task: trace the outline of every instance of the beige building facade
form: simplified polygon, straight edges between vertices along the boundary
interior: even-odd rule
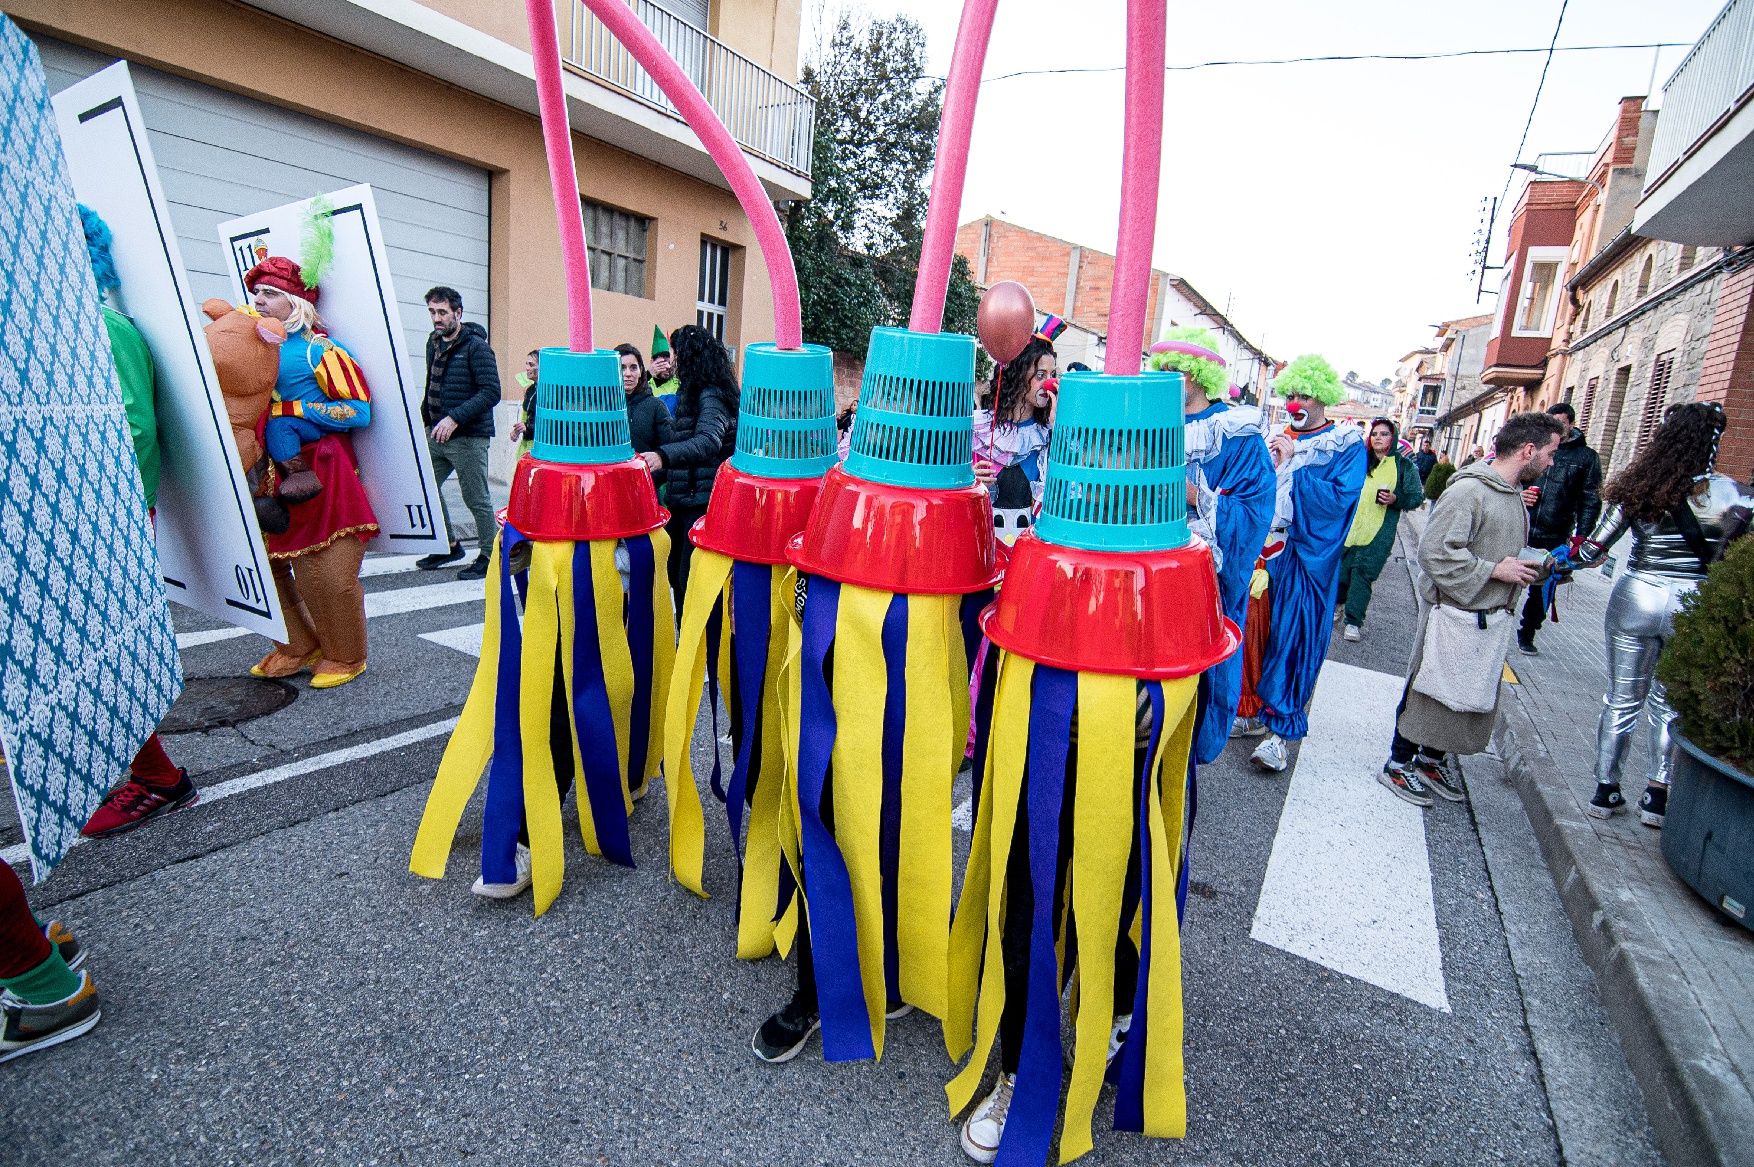
[[[133,0],[124,7],[92,0],[16,0],[7,10],[37,42],[53,90],[117,58],[129,61],[197,296],[221,294],[215,226],[224,220],[363,181],[376,189],[410,353],[419,367],[426,287],[445,283],[463,290],[467,315],[485,323],[511,397],[524,351],[566,342],[566,295],[523,12],[516,0],[446,0],[388,5],[361,0],[305,0],[292,6],[217,0]],[[698,322],[719,332],[735,353],[774,334],[768,275],[745,216],[703,148],[652,83],[577,0],[556,0],[574,152],[592,252],[596,344],[649,346],[653,329]],[[800,0],[628,0],[706,92],[776,203],[808,197],[813,105],[797,88]]]

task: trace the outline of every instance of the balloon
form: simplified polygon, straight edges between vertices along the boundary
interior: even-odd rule
[[[977,330],[981,344],[997,362],[1006,363],[1016,358],[1028,344],[1035,331],[1036,310],[1030,292],[1022,285],[1014,281],[1002,281],[990,287],[982,296],[977,315]]]

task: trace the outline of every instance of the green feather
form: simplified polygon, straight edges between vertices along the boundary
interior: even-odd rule
[[[1193,379],[1201,388],[1208,400],[1222,399],[1228,391],[1229,380],[1225,368],[1215,362],[1176,352],[1150,353],[1149,366],[1154,371],[1177,371]],[[1216,353],[1219,349],[1220,340],[1211,330],[1198,326],[1175,326],[1166,331],[1161,340],[1176,341],[1195,345]]]
[[[333,262],[334,252],[333,204],[324,196],[311,200],[304,225],[301,242],[300,268],[302,280],[307,288],[318,288]]]
[[[1304,354],[1294,359],[1273,381],[1273,390],[1283,398],[1294,393],[1310,396],[1328,406],[1336,405],[1345,399],[1345,391],[1335,371],[1324,358],[1316,354]]]

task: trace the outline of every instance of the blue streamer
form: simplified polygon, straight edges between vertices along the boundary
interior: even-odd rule
[[[624,779],[617,748],[615,728],[601,656],[590,544],[582,543],[575,545],[573,567],[575,627],[573,662],[574,681],[573,714],[583,761],[582,779],[600,851],[605,858],[624,866],[633,867],[623,787]]]
[[[829,672],[838,616],[839,584],[825,577],[811,577],[803,614],[800,734],[797,776],[802,840],[802,864],[825,1059],[833,1062],[875,1058],[870,1019],[863,994],[850,875],[827,820],[832,752],[838,725],[832,702]]]
[[[1001,1167],[1039,1167],[1047,1161],[1064,1073],[1064,1062],[1060,1042],[1061,1016],[1056,928],[1059,914],[1058,871],[1066,770],[1077,687],[1076,673],[1037,664],[1033,674],[1025,783],[1028,855],[1033,904],[1028,971],[1028,994],[1013,1104],[995,1162]]]
[[[887,683],[881,746],[882,776],[879,851],[884,927],[885,971],[888,1000],[892,1003],[900,1001],[898,938],[898,888],[904,735],[907,713],[906,662],[909,612],[907,595],[893,595],[880,633]]]
[[[732,647],[734,676],[733,709],[733,734],[736,739],[735,765],[724,802],[731,840],[741,874],[744,853],[743,838],[744,815],[758,777],[763,719],[762,715],[771,624],[773,571],[769,565],[736,561],[732,569]]]
[[[623,541],[629,555],[630,577],[626,606],[626,620],[634,683],[630,720],[626,782],[630,794],[645,782],[648,767],[651,725],[654,648],[654,619],[653,596],[655,557],[649,535],[640,535]]]
[[[500,534],[499,654],[497,664],[493,730],[493,748],[484,803],[481,868],[483,880],[489,883],[512,883],[516,879],[515,850],[524,820],[522,745],[519,715],[522,639],[519,601],[527,591],[527,570],[515,577],[522,586],[515,588],[510,565],[515,550],[528,540],[508,524]]]
[[[1144,762],[1145,778],[1139,786],[1136,843],[1140,851],[1140,894],[1142,910],[1139,971],[1129,1032],[1119,1056],[1120,1068],[1113,1122],[1113,1129],[1142,1133],[1144,1125],[1143,1106],[1143,1089],[1148,1028],[1147,1010],[1151,955],[1152,895],[1152,852],[1150,847],[1152,766],[1159,747],[1165,712],[1165,704],[1161,681],[1145,681],[1144,685],[1152,707],[1152,723]]]

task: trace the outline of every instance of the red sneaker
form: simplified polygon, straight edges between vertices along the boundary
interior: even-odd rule
[[[132,778],[111,793],[82,829],[81,834],[88,838],[101,838],[123,833],[140,825],[149,819],[194,804],[200,796],[185,770],[181,770],[177,785],[166,788],[150,786]]]

